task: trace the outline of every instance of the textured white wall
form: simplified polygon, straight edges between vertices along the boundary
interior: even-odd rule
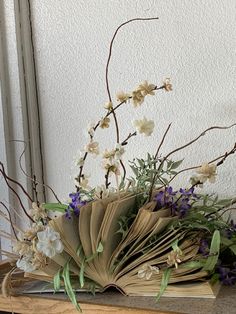
[[[117,114],[121,125],[121,138],[125,138],[132,129],[130,121],[143,115],[156,120],[156,127],[153,136],[149,138],[140,137],[132,140],[125,159],[131,159],[135,156],[144,156],[146,152],[154,153],[166,126],[172,121],[172,127],[163,149],[163,154],[181,145],[196,136],[203,130],[212,125],[227,125],[236,122],[236,59],[235,55],[236,39],[236,0],[202,0],[168,1],[84,0],[69,0],[65,1],[53,0],[32,0],[31,4],[38,69],[47,182],[54,187],[62,198],[67,196],[68,192],[73,190],[73,181],[70,177],[72,156],[87,142],[84,132],[88,122],[104,114],[103,105],[107,100],[105,81],[105,66],[108,54],[109,43],[117,26],[126,20],[137,17],[160,17],[159,21],[137,22],[130,24],[120,32],[115,43],[110,69],[110,83],[113,96],[119,90],[132,90],[144,79],[159,85],[165,77],[171,77],[174,89],[172,93],[159,92],[155,97],[148,97],[142,108],[134,109],[131,105],[127,105]],[[191,147],[177,154],[176,159],[185,158],[184,166],[198,165],[223,153],[231,148],[236,139],[236,128],[230,130],[212,132]],[[232,156],[218,171],[219,175],[217,183],[208,187],[209,191],[215,190],[222,195],[236,195],[235,177],[236,173],[236,156]],[[90,159],[87,170],[91,175],[93,184],[103,183],[100,172],[100,159]],[[104,148],[112,147],[115,140],[114,128],[107,131],[99,130],[96,137]],[[175,181],[175,185],[185,185],[188,174]]]

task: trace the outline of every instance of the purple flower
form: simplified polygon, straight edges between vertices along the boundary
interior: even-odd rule
[[[159,192],[155,195],[154,199],[157,203],[156,207],[157,209],[166,208],[172,208],[172,207],[174,204],[174,196],[175,196],[177,192],[173,192],[173,188],[171,187],[166,187],[165,190],[163,190]]]
[[[204,256],[207,256],[209,253],[209,245],[207,240],[206,239],[202,239],[200,242],[199,252],[198,250],[198,252]]]
[[[225,285],[234,285],[236,282],[236,268],[234,264],[233,268],[221,266],[220,265],[217,269],[217,271],[219,275],[219,280]]]
[[[71,209],[77,217],[78,216],[79,216],[80,209],[84,204],[85,206],[86,202],[81,200],[81,197],[80,192],[75,192],[77,193],[70,193],[69,196],[71,198],[71,202],[70,202],[66,211],[66,218],[71,218]]]
[[[172,215],[178,215],[180,219],[181,218],[185,217],[188,211],[191,207],[191,204],[193,200],[197,198],[197,196],[194,192],[194,188],[186,189],[181,188],[179,191],[173,191],[173,188],[169,186],[170,187],[167,187],[163,190],[159,192],[155,195],[154,199],[157,203],[156,208],[157,210],[163,208],[170,208],[171,210]]]

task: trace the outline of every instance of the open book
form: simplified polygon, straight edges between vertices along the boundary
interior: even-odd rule
[[[202,269],[201,265],[193,262],[198,261],[199,239],[197,233],[167,227],[177,218],[170,216],[169,209],[155,210],[155,202],[151,202],[139,208],[137,195],[124,193],[118,196],[114,195],[106,199],[95,200],[81,207],[79,218],[73,215],[70,220],[64,215],[52,220],[49,224],[60,234],[64,247],[64,252],[52,258],[45,268],[26,274],[26,276],[45,281],[51,281],[61,268],[68,264],[72,278],[79,283],[81,289],[86,289],[92,282],[96,291],[103,291],[111,287],[115,287],[126,295],[155,296],[160,289],[163,275],[163,269],[169,264],[170,275],[164,295],[176,297],[214,297],[217,292],[217,287],[212,287],[207,280],[208,273]],[[178,264],[175,260],[176,256],[173,247],[177,243],[181,258],[177,256]]]

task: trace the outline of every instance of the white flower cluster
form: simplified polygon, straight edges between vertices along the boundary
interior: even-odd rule
[[[105,150],[103,154],[103,158],[102,165],[103,169],[104,169],[110,174],[114,173],[116,175],[120,175],[120,161],[125,151],[123,146],[120,144],[116,144],[115,148],[109,151],[110,150]]]
[[[23,233],[18,234],[18,239],[15,243],[13,247],[13,251],[19,255],[20,257],[16,263],[17,267],[25,272],[31,272],[37,269],[43,268],[46,266],[48,257],[51,258],[58,254],[62,252],[64,248],[62,242],[61,242],[59,233],[54,231],[51,227],[38,223],[34,225]],[[34,204],[34,210],[36,210],[36,206]]]

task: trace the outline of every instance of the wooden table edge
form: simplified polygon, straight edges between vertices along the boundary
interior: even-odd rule
[[[38,314],[46,314],[44,313],[55,314],[67,313],[74,314],[79,313],[74,307],[69,300],[62,300],[54,298],[44,298],[40,296],[24,295],[18,296],[14,296],[6,298],[0,295],[0,311],[20,313],[29,314],[37,313]],[[102,305],[95,302],[93,303],[83,301],[79,303],[83,314],[148,314],[178,314],[180,313],[160,310],[155,310],[140,308],[131,308],[126,306],[103,304]]]

